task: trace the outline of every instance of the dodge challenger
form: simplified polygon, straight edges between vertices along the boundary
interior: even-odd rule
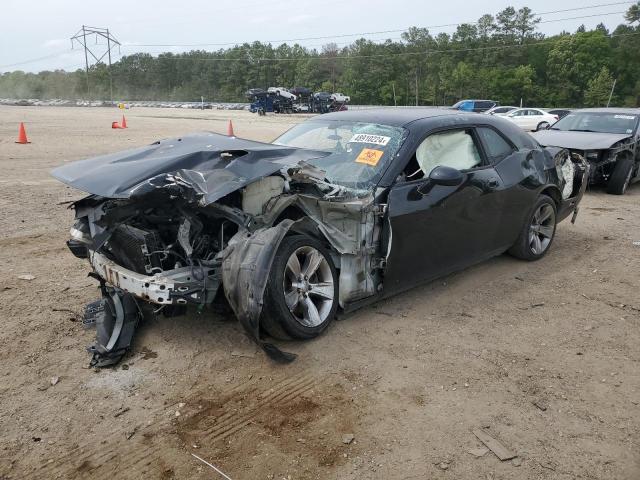
[[[84,322],[96,326],[97,339],[88,349],[94,366],[116,364],[129,348],[138,322],[148,314],[180,315],[190,306],[200,311],[208,307],[230,308],[249,334],[272,359],[287,362],[296,356],[280,350],[269,338],[311,339],[323,332],[338,313],[346,312],[506,252],[528,262],[542,258],[552,245],[557,223],[573,214],[574,221],[590,170],[582,155],[559,148],[544,148],[512,122],[498,117],[443,109],[389,109],[341,112],[310,118],[268,144],[211,133],[200,133],[156,142],[136,149],[75,162],[57,168],[51,173],[59,180],[89,194],[73,204],[75,219],[68,245],[75,256],[89,260],[92,275],[100,284],[102,298],[86,306]]]

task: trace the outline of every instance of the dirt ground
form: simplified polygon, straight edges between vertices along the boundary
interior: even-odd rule
[[[233,119],[237,136],[269,141],[302,118],[290,116],[260,118],[247,112],[138,109],[127,111],[128,130],[111,130],[111,121],[119,119],[120,111],[98,108],[0,107],[0,450],[0,478],[222,479],[192,453],[217,466],[232,479],[640,479],[640,247],[632,243],[640,239],[640,184],[621,197],[588,191],[576,224],[561,223],[550,254],[535,264],[503,256],[351,314],[339,321],[317,340],[283,345],[300,356],[287,366],[273,364],[248,341],[238,323],[210,312],[174,318],[160,318],[139,328],[131,353],[116,369],[90,370],[85,347],[93,342],[94,330],[84,330],[79,320],[84,305],[99,296],[95,281],[87,277],[89,264],[72,256],[65,245],[72,216],[65,202],[83,196],[49,177],[49,169],[63,163],[198,130],[226,131],[228,119]],[[491,451],[480,458],[468,452],[481,446],[472,430],[482,429],[517,453],[517,459],[501,462]],[[15,145],[19,121],[25,121],[31,145]]]

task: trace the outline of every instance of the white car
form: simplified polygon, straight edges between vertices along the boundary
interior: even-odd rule
[[[330,97],[330,99],[336,102],[341,103],[346,103],[350,102],[350,97],[338,92],[337,93],[333,93]]]
[[[486,114],[498,116],[505,116],[512,111],[513,111],[519,108],[520,107],[510,106],[496,106],[484,112]]]
[[[289,92],[286,88],[282,87],[269,87],[267,91],[270,93],[274,93],[277,95],[290,99],[294,102],[297,98],[297,96]]]
[[[532,131],[545,130],[560,118],[556,115],[550,114],[544,110],[537,108],[519,108],[508,113],[505,117],[517,124],[521,128],[526,131]]]

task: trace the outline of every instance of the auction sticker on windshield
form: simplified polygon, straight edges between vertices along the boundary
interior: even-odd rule
[[[619,119],[634,120],[635,118],[635,116],[631,115],[615,115],[614,118]]]
[[[351,143],[366,143],[379,145],[383,146],[387,145],[391,138],[391,137],[377,135],[363,134],[356,134],[348,141]]]
[[[357,163],[361,163],[366,164],[372,166],[376,166],[383,155],[385,151],[366,148],[364,148],[355,160]]]

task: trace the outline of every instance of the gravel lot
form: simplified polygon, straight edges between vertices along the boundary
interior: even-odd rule
[[[42,478],[183,479],[222,478],[190,454],[211,462],[234,479],[640,479],[640,247],[632,243],[640,240],[640,185],[632,186],[625,197],[610,196],[599,190],[587,192],[576,224],[561,223],[550,254],[533,265],[503,256],[346,316],[315,341],[284,345],[300,357],[290,366],[275,365],[253,346],[235,321],[210,312],[157,320],[140,327],[130,355],[116,369],[90,370],[84,347],[91,343],[95,332],[81,328],[79,317],[84,305],[99,295],[86,263],[73,257],[65,245],[72,216],[65,203],[83,195],[51,179],[48,170],[64,162],[150,143],[161,138],[205,130],[224,132],[231,117],[237,136],[269,141],[304,116],[256,116],[247,112],[140,109],[126,110],[128,130],[111,130],[110,125],[122,112],[104,108],[0,107],[0,267],[0,479]],[[518,454],[515,460],[501,461],[491,452],[476,458],[482,445],[471,431],[481,429]],[[14,144],[20,120],[26,124],[31,145]]]

